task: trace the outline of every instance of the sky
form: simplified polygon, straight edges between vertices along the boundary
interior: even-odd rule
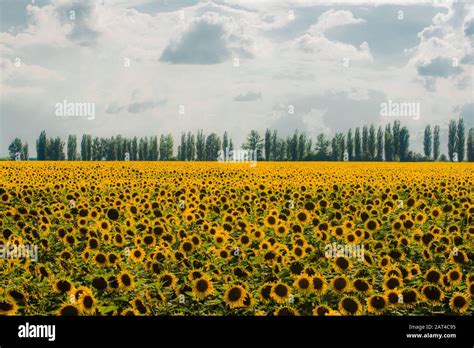
[[[42,129],[50,136],[67,138],[67,134],[103,136],[146,136],[173,133],[176,147],[182,132],[203,129],[205,133],[228,131],[235,144],[240,145],[250,130],[276,129],[282,137],[299,130],[314,139],[319,132],[330,136],[365,124],[384,125],[397,119],[410,129],[410,149],[422,152],[423,129],[428,124],[441,126],[442,153],[446,153],[447,126],[450,119],[463,116],[467,129],[474,126],[473,79],[474,49],[474,1],[407,1],[215,0],[210,1],[178,0],[0,0],[0,157],[8,155],[8,145],[16,136],[28,142],[31,156],[36,156],[35,141]],[[418,117],[381,114],[381,104],[394,103],[417,103],[420,111]],[[94,118],[78,113],[73,116],[57,115],[57,104],[65,102],[94,104]]]

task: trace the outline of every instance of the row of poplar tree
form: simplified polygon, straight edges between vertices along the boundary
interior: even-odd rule
[[[406,126],[402,127],[398,120],[377,129],[372,125],[349,130],[346,134],[338,132],[331,139],[322,133],[317,136],[314,143],[306,134],[295,131],[293,135],[285,138],[279,136],[276,130],[267,129],[263,136],[256,130],[251,131],[242,145],[242,149],[256,151],[258,160],[283,161],[418,161],[440,160],[461,161],[465,159],[472,162],[474,158],[474,128],[469,129],[466,148],[465,128],[462,117],[457,121],[451,119],[448,129],[448,157],[440,154],[440,127],[436,126],[432,129],[429,124],[424,130],[423,155],[409,150],[410,133]],[[66,144],[58,137],[49,139],[43,130],[36,142],[37,160],[80,160],[91,161],[103,160],[114,161],[119,160],[144,161],[169,160],[192,161],[214,161],[218,159],[220,149],[224,152],[234,150],[233,141],[225,131],[222,138],[215,133],[205,134],[201,130],[194,134],[190,132],[182,133],[176,156],[174,156],[174,140],[171,134],[150,137],[130,138],[119,135],[108,138],[83,135],[78,148],[77,135],[69,135],[67,141],[66,154],[64,150]],[[15,138],[9,146],[10,159],[29,159],[27,142],[23,145],[21,139]]]

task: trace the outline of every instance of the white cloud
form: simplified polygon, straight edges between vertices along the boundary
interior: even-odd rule
[[[85,2],[56,0],[46,6],[26,5],[28,23],[15,34],[0,32],[0,50],[3,56],[1,90],[3,104],[1,109],[9,132],[2,137],[0,156],[5,153],[10,136],[24,136],[31,146],[41,129],[60,135],[88,133],[107,136],[120,133],[139,136],[171,132],[178,136],[181,131],[202,129],[219,133],[228,130],[238,146],[250,128],[262,130],[273,125],[281,132],[299,127],[303,131],[345,131],[348,124],[361,124],[374,121],[373,107],[384,98],[399,99],[406,97],[423,102],[422,110],[426,110],[426,122],[442,122],[451,116],[455,105],[467,105],[470,78],[465,64],[461,66],[462,72],[443,79],[419,76],[418,66],[427,66],[437,59],[459,57],[459,63],[472,52],[470,42],[466,40],[465,29],[473,14],[468,8],[450,4],[439,5],[449,8],[449,13],[437,15],[430,27],[420,30],[418,45],[407,51],[410,60],[405,66],[393,67],[381,63],[371,51],[373,37],[368,33],[354,44],[330,39],[331,29],[354,25],[364,34],[376,4],[364,2],[366,8],[361,13],[341,2],[336,11],[328,1],[254,1],[214,0],[165,11],[143,10],[145,6],[158,4],[148,0]],[[54,103],[65,99],[82,102],[95,102],[97,117],[92,121],[59,122],[51,111]],[[70,6],[81,6],[76,22],[70,22],[67,16]],[[19,69],[12,65],[17,56],[25,64]],[[294,103],[296,115],[287,115],[289,103]],[[436,87],[436,98],[422,83]],[[186,113],[182,116],[178,112],[179,105],[185,105]],[[235,68],[232,60],[237,56],[241,65]],[[295,19],[289,17],[289,10],[295,10]],[[348,68],[341,65],[346,57],[349,61]],[[250,102],[235,102],[239,99],[255,99]],[[128,58],[131,66],[123,64]],[[410,25],[409,20],[399,25]],[[313,11],[315,5],[323,8]]]
[[[328,30],[336,27],[340,26],[365,23],[367,20],[360,18],[354,18],[353,14],[349,11],[343,10],[332,10],[327,11],[320,15],[316,24],[311,26],[308,31],[311,33],[323,33]]]
[[[313,35],[306,33],[295,40],[295,47],[306,53],[314,55],[318,59],[329,59],[337,62],[338,64],[344,61],[344,59],[355,60],[367,60],[371,61],[372,59],[368,45],[366,42],[362,43],[358,48],[348,44],[332,41],[321,35]]]

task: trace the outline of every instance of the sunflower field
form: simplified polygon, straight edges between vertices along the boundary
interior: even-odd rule
[[[0,315],[389,315],[472,315],[474,290],[473,264],[474,212],[473,190],[474,166],[461,163],[260,163],[254,168],[246,164],[181,162],[0,162],[0,236],[2,256],[0,263]],[[358,254],[346,252],[351,246]]]

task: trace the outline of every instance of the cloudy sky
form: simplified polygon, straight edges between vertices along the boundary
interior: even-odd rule
[[[117,134],[145,136],[171,132],[177,137],[182,131],[202,129],[207,133],[228,131],[236,144],[240,144],[250,129],[277,129],[282,136],[299,129],[312,137],[323,131],[329,135],[365,124],[383,125],[397,118],[380,115],[380,106],[387,101],[420,103],[420,118],[402,117],[398,118],[411,130],[411,148],[421,152],[422,135],[425,124],[440,124],[443,133],[442,152],[446,153],[445,135],[449,119],[463,116],[467,127],[474,126],[473,96],[474,32],[474,7],[471,1],[394,1],[226,0],[199,1],[193,0],[0,0],[1,108],[0,156],[6,155],[9,142],[16,136],[30,143],[30,155],[35,155],[34,142],[41,130],[45,129],[49,135],[66,138],[68,134],[109,136]],[[64,102],[95,103],[95,117],[60,117],[55,114],[55,105]]]

